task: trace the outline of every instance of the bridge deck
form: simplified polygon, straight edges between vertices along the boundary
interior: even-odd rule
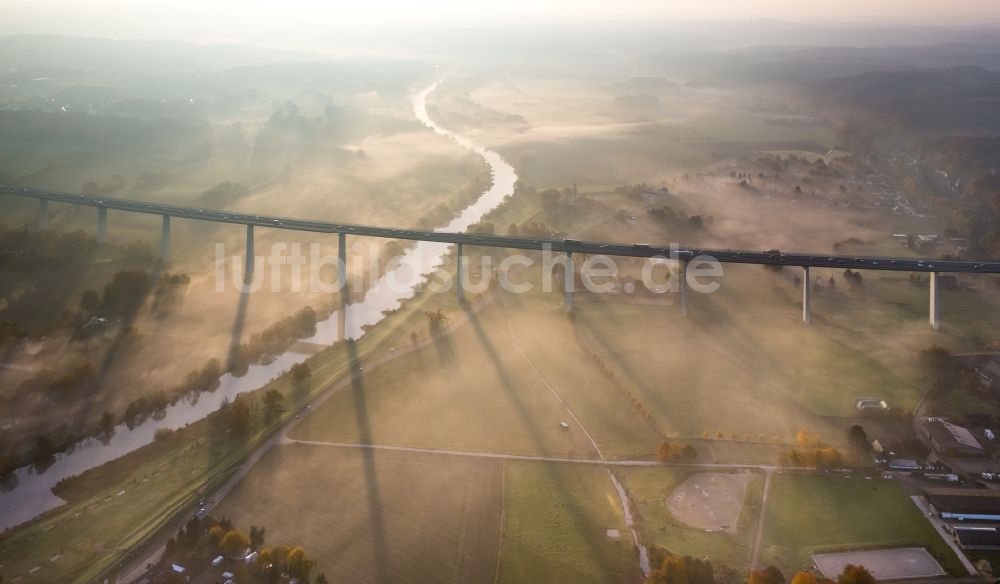
[[[651,245],[580,241],[561,239],[538,239],[403,229],[307,220],[275,216],[256,215],[67,193],[24,187],[0,185],[0,193],[62,203],[197,220],[318,233],[339,233],[372,237],[439,242],[512,249],[541,250],[634,257],[673,257],[689,261],[703,254],[724,263],[897,271],[909,272],[1000,273],[1000,262],[954,261],[923,259],[795,253],[714,249],[679,248],[672,256],[670,247]]]

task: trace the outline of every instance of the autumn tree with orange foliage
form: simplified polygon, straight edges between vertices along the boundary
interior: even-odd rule
[[[646,580],[646,584],[715,584],[714,571],[711,563],[707,560],[703,560],[686,556],[681,557],[669,553],[659,562],[659,566],[654,569]]]
[[[796,435],[797,446],[779,454],[779,464],[786,466],[798,466],[822,468],[835,468],[843,466],[845,461],[843,454],[836,448],[825,443],[820,436],[805,429],[801,429]]]
[[[777,568],[773,566],[769,566],[763,570],[754,570],[749,573],[747,580],[747,584],[785,584],[786,580],[782,572]]]

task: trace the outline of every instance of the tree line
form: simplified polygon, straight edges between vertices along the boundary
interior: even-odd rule
[[[710,560],[672,554],[666,550],[654,547],[650,552],[650,563],[654,568],[646,580],[645,584],[712,584],[734,581],[733,575],[728,568],[716,569]],[[797,571],[789,581],[777,567],[769,566],[761,570],[751,570],[743,582],[747,584],[875,584],[875,578],[867,569],[859,565],[847,565],[835,581],[808,571]]]
[[[325,574],[318,574],[312,579],[315,562],[302,547],[282,545],[265,546],[266,528],[259,526],[251,525],[248,533],[238,530],[229,519],[195,515],[167,541],[164,554],[160,561],[146,572],[157,581],[170,584],[187,581],[169,569],[174,564],[184,567],[188,576],[196,577],[218,567],[212,563],[220,556],[229,562],[225,564],[225,569],[233,573],[236,581],[249,582],[256,584],[275,584],[295,579],[302,584],[329,584]]]
[[[305,307],[293,315],[252,336],[249,342],[240,345],[226,367],[218,359],[210,359],[199,369],[189,372],[182,382],[170,388],[154,390],[131,401],[119,416],[107,410],[96,420],[78,420],[75,427],[64,424],[58,429],[43,435],[27,436],[4,442],[7,452],[0,452],[0,480],[9,481],[17,468],[30,464],[41,473],[55,461],[55,456],[90,436],[106,442],[110,440],[118,424],[123,424],[130,430],[152,417],[162,415],[167,407],[176,404],[182,397],[205,391],[213,391],[219,387],[219,378],[225,373],[244,374],[250,364],[279,354],[300,338],[314,335],[317,317],[312,307]],[[82,399],[97,392],[98,371],[91,363],[83,361],[59,371],[45,370],[22,383],[22,394],[43,391],[57,399]],[[115,306],[134,302],[136,297],[124,289],[131,283],[143,281],[132,270],[125,270],[129,275],[115,278],[105,289],[105,299]],[[273,415],[283,400],[280,396],[265,395],[269,415]],[[308,374],[308,370],[300,370],[297,375]]]

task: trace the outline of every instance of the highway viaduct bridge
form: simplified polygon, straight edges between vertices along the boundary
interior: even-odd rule
[[[170,227],[172,218],[177,218],[244,225],[246,229],[246,257],[245,274],[251,274],[254,266],[254,229],[258,227],[339,235],[339,282],[346,282],[346,235],[449,243],[457,245],[457,257],[462,258],[462,245],[541,251],[548,250],[565,254],[571,272],[573,253],[642,258],[671,258],[679,260],[683,270],[688,262],[700,256],[708,256],[722,263],[753,264],[768,266],[797,267],[803,269],[802,309],[803,321],[808,324],[811,319],[811,268],[825,268],[929,273],[929,322],[934,331],[940,328],[939,274],[964,273],[1000,274],[1000,261],[985,262],[877,257],[841,256],[754,251],[698,249],[687,248],[677,249],[653,245],[588,242],[569,239],[540,239],[388,228],[239,213],[59,192],[18,186],[0,185],[0,195],[10,195],[35,199],[39,202],[38,228],[47,228],[49,202],[93,207],[97,208],[97,239],[102,243],[107,241],[109,210],[156,215],[162,217],[161,259],[167,264],[170,260]],[[681,314],[687,314],[687,283],[685,277],[680,277]],[[572,308],[572,279],[566,279],[565,302],[567,308]],[[461,278],[457,278],[457,295],[462,298]],[[459,258],[458,271],[462,270]]]

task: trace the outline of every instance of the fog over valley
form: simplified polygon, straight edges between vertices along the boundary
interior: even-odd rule
[[[873,584],[884,581],[991,582],[1000,568],[1000,14],[996,2],[731,2],[578,1],[313,3],[11,0],[0,5],[0,582],[315,583]]]

